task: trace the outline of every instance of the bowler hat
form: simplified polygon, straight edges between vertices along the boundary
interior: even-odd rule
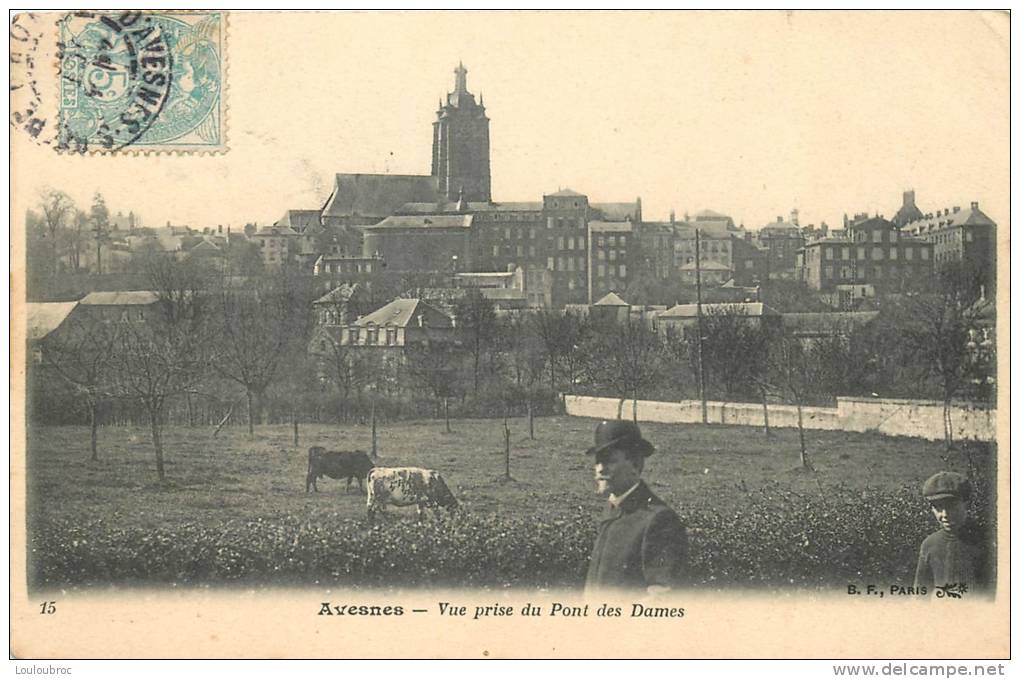
[[[969,481],[964,475],[954,472],[943,471],[933,475],[924,483],[922,492],[925,498],[930,501],[949,498],[968,499],[971,491],[971,485]]]
[[[595,445],[586,450],[586,455],[593,455],[613,447],[640,453],[646,457],[652,454],[654,447],[642,437],[638,424],[628,420],[604,420],[597,425],[594,437]]]

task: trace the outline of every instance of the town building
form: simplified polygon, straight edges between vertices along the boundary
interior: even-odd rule
[[[635,273],[634,256],[637,252],[633,223],[628,221],[620,222],[592,221],[588,223],[590,245],[587,268],[589,292],[588,302],[612,292],[623,292]]]
[[[972,201],[969,208],[954,207],[938,210],[906,223],[902,229],[931,244],[934,267],[938,270],[951,263],[958,263],[962,266],[964,274],[985,288],[986,294],[994,295],[996,276],[996,223],[981,210],[977,201]]]
[[[776,220],[764,226],[758,231],[756,240],[766,254],[765,262],[768,279],[796,280],[796,255],[799,249],[804,246],[806,240],[799,226],[791,221],[784,221],[782,216],[778,216]]]
[[[799,278],[812,290],[824,292],[842,292],[845,298],[840,300],[841,308],[854,308],[860,292],[866,292],[866,285],[873,289],[897,292],[926,285],[932,270],[932,245],[915,236],[903,232],[892,222],[883,218],[857,215],[854,222],[848,221],[844,238],[829,237],[806,243],[799,254],[798,262]]]

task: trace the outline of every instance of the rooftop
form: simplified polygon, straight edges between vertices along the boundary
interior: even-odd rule
[[[62,324],[79,302],[26,303],[26,333],[28,341],[36,341],[44,338]]]
[[[158,296],[154,291],[125,291],[91,292],[78,302],[83,305],[106,305],[115,306],[138,305],[149,305],[158,301]]]
[[[448,315],[417,298],[407,299],[399,298],[392,301],[381,308],[359,319],[354,324],[358,326],[377,325],[381,326],[390,325],[401,327],[416,324],[415,318],[421,317],[425,326],[432,328],[453,328],[453,321]]]
[[[760,302],[744,303],[717,303],[701,304],[702,315],[721,314],[731,312],[741,316],[756,317],[767,315],[779,315],[775,310]],[[659,318],[697,318],[697,304],[678,304],[659,314]]]

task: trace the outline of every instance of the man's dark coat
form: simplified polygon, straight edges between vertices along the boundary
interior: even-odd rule
[[[643,481],[624,500],[620,507],[608,506],[601,519],[586,578],[586,590],[643,588],[654,586],[676,587],[686,563],[687,553],[686,530],[676,513],[650,491]]]

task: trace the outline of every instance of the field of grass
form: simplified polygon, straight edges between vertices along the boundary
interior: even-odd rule
[[[208,428],[167,428],[164,437],[167,460],[167,483],[158,484],[146,429],[108,428],[100,430],[100,461],[89,461],[87,428],[37,427],[29,431],[28,468],[29,532],[40,540],[53,527],[73,531],[88,522],[90,531],[131,529],[131,539],[145,540],[146,531],[218,531],[262,521],[282,534],[320,531],[353,533],[366,530],[364,495],[326,477],[319,481],[320,493],[304,493],[308,446],[321,445],[330,449],[371,449],[367,426],[302,426],[300,447],[294,447],[290,427],[260,426],[253,441],[242,427],[226,429],[215,439]],[[708,425],[648,424],[641,428],[658,449],[646,466],[645,476],[652,489],[679,512],[705,551],[734,551],[716,539],[751,543],[769,522],[782,522],[783,540],[833,549],[813,534],[823,532],[838,546],[841,532],[855,529],[856,497],[874,513],[876,526],[860,526],[855,549],[866,549],[886,520],[882,502],[894,502],[905,518],[891,515],[904,555],[913,554],[925,531],[933,530],[918,492],[923,479],[941,469],[967,470],[967,455],[959,451],[946,459],[942,444],[873,434],[808,431],[807,445],[816,472],[797,471],[798,449],[796,430],[777,430],[767,439],[759,429]],[[602,502],[593,493],[591,461],[582,453],[591,441],[595,420],[563,416],[536,420],[536,440],[529,440],[524,419],[512,419],[512,481],[504,480],[503,436],[501,420],[456,420],[449,435],[441,421],[400,422],[378,428],[379,466],[420,466],[440,470],[469,516],[481,521],[510,522],[526,532],[528,526],[577,525],[567,551],[582,553]],[[762,571],[753,561],[770,557],[756,552],[742,565],[706,563],[704,580]],[[970,460],[993,480],[994,448],[971,448]],[[413,525],[414,509],[390,509],[389,525]],[[900,556],[889,566],[905,577],[912,566],[909,556]],[[804,569],[819,568],[828,556],[823,552],[805,562]],[[801,504],[817,514],[798,527]],[[570,562],[568,580],[583,566]],[[782,551],[792,547],[778,543],[767,548]],[[559,540],[555,527],[546,542]],[[58,572],[47,581],[60,581]]]

